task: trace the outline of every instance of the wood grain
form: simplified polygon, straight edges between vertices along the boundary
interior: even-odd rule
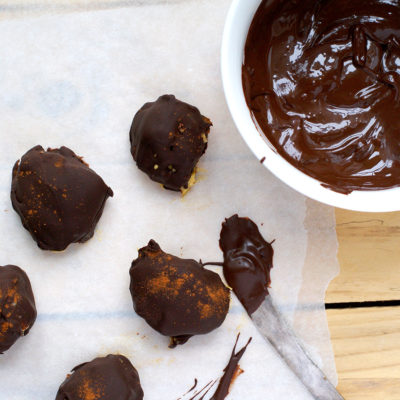
[[[339,276],[330,284],[326,297],[326,303],[362,301],[400,300],[400,212],[394,213],[382,213],[376,214],[360,213],[336,209],[337,234],[339,246],[338,258],[341,269]]]
[[[400,379],[341,379],[338,388],[346,400],[399,400],[400,386]]]
[[[380,307],[339,310],[328,310],[327,314],[339,379],[338,389],[347,400],[400,400],[400,307]],[[387,213],[365,214],[336,209],[337,234],[339,246],[338,257],[341,268],[339,276],[331,282],[326,295],[326,303],[400,300],[400,213]]]
[[[340,310],[328,310],[327,314],[339,377],[338,389],[347,400],[375,399],[396,400],[400,399],[400,307],[379,307],[377,308],[368,308]]]

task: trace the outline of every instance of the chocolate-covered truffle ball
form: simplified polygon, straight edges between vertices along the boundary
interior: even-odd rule
[[[82,243],[88,240],[93,236],[96,225],[102,214],[105,203],[109,196],[113,196],[113,192],[104,182],[83,160],[67,147],[45,150],[40,146],[36,146],[27,152],[14,166],[12,176],[11,198],[13,207],[20,216],[23,225],[30,233],[41,249],[60,251],[65,249],[69,244],[78,242]]]
[[[210,120],[202,115],[197,108],[178,100],[172,94],[159,97],[157,101],[146,103],[137,113],[134,118],[130,132],[131,153],[139,168],[153,180],[160,183],[167,189],[184,192],[194,184],[195,167],[201,156],[206,152],[209,131],[212,124]]]
[[[37,314],[36,310],[34,297],[29,279],[26,273],[19,267],[12,265],[0,266],[0,353],[5,352],[15,343],[19,337],[24,336],[28,334],[36,319]]]
[[[193,259],[182,259],[164,252],[155,241],[151,240],[147,246],[139,250],[139,257],[133,261],[130,271],[131,282],[130,289],[135,311],[153,328],[162,334],[171,337],[170,347],[185,343],[191,336],[208,333],[221,325],[225,319],[229,308],[230,296],[230,291],[223,283],[218,274],[206,269]]]
[[[75,367],[72,374],[67,376],[66,380],[61,385],[56,396],[56,400],[143,400],[143,394],[138,373],[128,359],[121,355],[109,355],[105,357],[101,357]]]

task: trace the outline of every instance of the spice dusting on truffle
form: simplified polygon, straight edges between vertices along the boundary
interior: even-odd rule
[[[113,196],[113,192],[104,182],[102,178],[89,168],[87,164],[71,150],[66,147],[45,150],[40,146],[36,146],[27,152],[14,166],[12,176],[11,198],[14,209],[20,216],[23,225],[30,233],[41,249],[60,251],[65,249],[69,244],[78,242],[82,243],[88,240],[93,236],[96,225],[100,218],[106,201],[109,196]]]
[[[66,380],[61,385],[56,396],[56,400],[124,400],[143,400],[143,394],[138,373],[128,359],[121,355],[107,355],[109,356],[97,358],[87,363],[82,364],[74,368],[72,374],[67,376]]]
[[[167,189],[184,193],[195,183],[195,168],[200,158],[207,150],[208,136],[212,124],[210,120],[202,115],[197,108],[181,101],[176,99],[174,95],[163,95],[154,102],[146,103],[137,113],[134,118],[130,132],[131,153],[139,168],[153,180],[160,183]]]
[[[25,272],[21,268],[11,265],[0,267],[0,354],[9,349],[17,340],[20,337],[28,334],[36,319],[37,314],[34,297],[29,279]]]
[[[133,261],[130,271],[131,280],[130,289],[135,310],[153,328],[162,334],[171,337],[170,347],[185,343],[191,336],[208,333],[220,326],[225,319],[229,308],[230,296],[229,289],[223,284],[219,275],[202,267],[197,261],[189,259],[182,259],[163,252],[155,241],[151,240],[147,246],[139,250],[139,257]]]
[[[240,218],[237,214],[225,220],[222,225],[222,229],[220,235],[220,246],[224,255],[223,269],[225,278],[249,314],[255,312],[265,298],[268,293],[268,289],[271,282],[270,275],[270,271],[273,266],[273,249],[270,243],[266,242],[260,233],[256,224],[248,218]]]

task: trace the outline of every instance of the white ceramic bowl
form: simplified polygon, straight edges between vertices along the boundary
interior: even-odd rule
[[[348,195],[341,194],[323,187],[319,181],[305,174],[293,166],[277,153],[262,132],[257,129],[253,121],[245,100],[242,85],[242,67],[245,43],[250,25],[256,11],[262,0],[233,0],[226,21],[223,38],[221,59],[222,77],[226,100],[235,123],[244,140],[259,160],[265,157],[264,165],[277,177],[297,191],[311,198],[330,205],[351,210],[373,212],[395,211],[400,210],[400,188],[372,191],[354,191]]]

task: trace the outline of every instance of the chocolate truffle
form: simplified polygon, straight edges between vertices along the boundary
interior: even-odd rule
[[[60,251],[65,249],[69,244],[78,242],[82,243],[88,240],[93,236],[96,225],[102,214],[105,203],[109,196],[113,196],[113,192],[95,172],[79,157],[71,150],[66,147],[45,150],[40,146],[36,146],[27,152],[14,166],[12,176],[11,198],[13,207],[20,216],[23,225],[30,233],[41,249]]]
[[[273,249],[270,243],[266,242],[260,233],[256,224],[248,218],[240,218],[237,214],[224,221],[220,235],[220,246],[224,254],[223,270],[225,278],[249,314],[252,314],[261,304],[268,293],[268,289],[271,282],[270,275],[270,271],[273,266]]]
[[[212,124],[209,119],[201,115],[197,108],[178,100],[172,94],[159,97],[157,101],[146,103],[135,115],[130,131],[131,153],[139,168],[153,180],[160,183],[167,189],[184,192],[194,184],[195,176],[195,168],[200,158],[206,152],[209,131]]]
[[[36,319],[37,314],[36,310],[34,297],[29,279],[26,273],[19,267],[12,265],[0,266],[0,353],[5,352],[15,343],[19,337],[24,336],[28,334]]]
[[[66,380],[61,385],[56,396],[56,400],[143,400],[143,394],[138,373],[128,359],[121,355],[107,355],[109,356],[97,358],[89,362],[79,365],[72,370],[72,374],[67,376]]]
[[[200,264],[194,260],[188,259],[182,259],[163,252],[155,241],[151,240],[147,246],[139,250],[139,257],[133,261],[130,271],[131,280],[130,289],[135,311],[153,328],[162,334],[171,337],[170,347],[185,343],[191,336],[208,333],[221,325],[225,319],[229,308],[230,296],[230,290],[223,284],[219,275],[206,269]]]

